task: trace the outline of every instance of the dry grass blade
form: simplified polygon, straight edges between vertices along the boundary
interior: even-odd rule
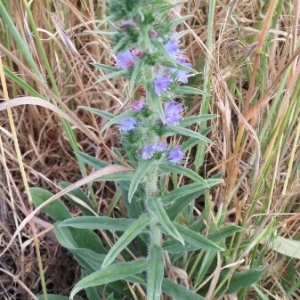
[[[99,145],[99,139],[105,149],[109,153],[121,163],[126,166],[130,167],[127,163],[119,157],[114,154],[112,150],[108,148],[101,137],[96,137],[96,135],[89,130],[83,123],[72,117],[60,109],[56,106],[40,98],[36,97],[31,97],[27,96],[29,97],[25,97],[15,98],[10,100],[4,103],[0,104],[0,111],[5,110],[9,108],[16,107],[22,105],[32,105],[44,107],[49,109],[70,122],[72,124],[83,132],[94,141]]]

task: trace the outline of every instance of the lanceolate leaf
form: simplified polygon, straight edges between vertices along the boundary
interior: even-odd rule
[[[41,210],[49,216],[56,221],[62,221],[64,220],[72,217],[70,213],[64,203],[59,199],[57,199],[49,204],[43,208]],[[41,188],[30,188],[30,191],[32,199],[35,205],[38,206],[40,205],[54,195],[50,192]]]
[[[167,214],[161,204],[160,199],[154,198],[152,199],[148,199],[147,204],[151,211],[152,211],[159,222],[167,232],[167,233],[180,242],[184,245],[184,241],[182,237],[174,225],[169,218]]]
[[[163,252],[161,247],[157,245],[153,245],[150,247],[149,260],[149,264],[147,280],[148,280],[147,289],[147,299],[149,300],[153,300],[160,299],[161,293],[161,287],[164,274],[164,263]]]
[[[217,295],[226,294],[232,294],[238,291],[243,288],[247,288],[248,287],[259,280],[262,276],[266,270],[266,267],[260,267],[262,268],[250,269],[249,270],[242,272],[236,272],[230,277],[230,281],[229,284],[225,284],[221,290],[219,291]],[[228,272],[229,271],[222,273],[220,279],[224,278],[224,273],[227,274]]]
[[[202,115],[192,116],[184,118],[180,121],[180,126],[185,127],[187,127],[193,124],[203,122],[201,121],[205,121],[213,119],[217,117],[217,115],[211,114],[204,114]]]
[[[158,96],[155,92],[153,84],[153,82],[148,82],[147,85],[147,91],[149,92],[150,96],[147,100],[148,100],[150,104],[152,109],[157,113],[163,123],[165,123],[165,117],[163,109],[160,101]]]
[[[98,68],[106,71],[110,73],[120,71],[120,69],[119,68],[110,66],[105,64],[97,63],[92,63],[90,64]]]
[[[117,71],[113,73],[108,74],[99,78],[95,83],[96,84],[97,84],[105,80],[107,80],[113,78],[122,76],[124,74],[124,70],[119,70],[121,71]]]
[[[87,287],[97,286],[109,283],[115,281],[123,279],[131,275],[142,272],[147,269],[148,265],[148,261],[145,259],[139,259],[132,262],[120,263],[114,264],[89,275],[84,278],[77,283],[72,290],[70,295],[70,299],[73,299],[75,294],[81,290]]]
[[[197,132],[193,132],[195,131],[182,127],[178,126],[168,126],[167,129],[172,132],[175,133],[177,133],[186,136],[194,138],[196,138],[200,141],[202,141],[206,143],[212,143],[212,141],[203,135]]]
[[[166,251],[174,253],[178,253],[188,251],[195,251],[203,248],[201,244],[195,243],[191,244],[186,241],[186,245],[184,246],[176,240],[172,238],[169,239],[163,243],[163,249]],[[238,226],[232,225],[230,225],[223,228],[221,228],[213,232],[206,237],[206,239],[214,243],[216,243],[232,235],[237,232],[243,231],[243,228]],[[193,231],[195,231],[193,227],[189,228]]]
[[[107,251],[103,247],[101,241],[99,237],[96,233],[91,230],[85,229],[79,229],[68,227],[59,227],[57,222],[54,226],[54,231],[57,238],[60,244],[64,247],[71,249],[79,249],[77,248],[87,249],[87,248],[97,253],[103,254],[104,252],[106,255]]]
[[[244,230],[242,227],[234,225],[228,225],[228,226],[221,228],[210,233],[207,237],[210,240],[214,242],[217,242],[222,240],[228,237],[233,235],[234,233],[243,231]]]
[[[193,95],[197,94],[207,96],[209,96],[209,93],[203,91],[199,89],[188,86],[179,86],[175,91],[176,93],[181,94],[195,94]]]
[[[143,214],[142,216],[131,225],[119,239],[110,250],[105,259],[102,265],[102,269],[106,267],[113,262],[117,255],[135,238],[138,234],[142,232],[143,228],[149,224],[151,220],[148,215],[149,214]]]
[[[187,289],[182,286],[181,286],[169,279],[163,279],[162,290],[165,293],[169,295],[175,300],[205,300],[204,298],[190,290]]]
[[[194,15],[188,15],[183,17],[173,20],[175,21],[173,21],[171,22],[171,26],[174,28],[178,25],[182,23],[186,20],[192,17],[194,17]]]
[[[91,166],[97,170],[98,170],[105,167],[109,165],[109,164],[103,161],[89,155],[85,153],[79,151],[75,151],[75,156],[76,154],[77,159]]]
[[[223,182],[223,180],[221,179],[206,179],[204,183],[202,184],[198,183],[194,183],[182,186],[179,187],[167,194],[162,197],[162,203],[165,205],[170,203],[171,202],[175,202],[175,200],[188,195],[202,191],[203,191]]]
[[[159,169],[164,173],[175,173],[186,176],[187,177],[192,179],[193,180],[202,184],[205,184],[205,180],[202,177],[192,170],[183,166],[169,163],[167,163],[159,165]]]
[[[193,245],[203,249],[214,251],[223,251],[225,250],[206,238],[202,236],[194,231],[193,231],[188,228],[175,223],[174,225],[185,241]]]
[[[97,109],[85,106],[78,106],[78,108],[80,108],[90,112],[94,114],[102,117],[108,120],[114,119],[115,115],[110,113],[109,112]]]
[[[185,152],[187,151],[196,145],[199,144],[199,140],[196,138],[190,138],[182,144],[182,151]],[[212,130],[212,126],[206,128],[202,131],[201,132],[202,135],[205,136]]]
[[[146,173],[150,166],[150,162],[147,161],[147,160],[144,160],[140,161],[139,165],[132,177],[128,193],[128,199],[129,203],[131,202],[132,198],[138,187],[138,186],[144,178],[145,173]]]
[[[176,67],[176,63],[172,57],[161,43],[153,39],[152,42],[156,48],[157,48],[161,55],[167,58],[172,66],[175,67]]]
[[[103,128],[101,128],[101,132],[105,131],[108,128],[112,125],[117,123],[124,119],[131,117],[137,116],[135,115],[138,114],[134,111],[126,111],[125,113],[115,116],[115,117],[105,124]]]
[[[84,217],[79,217],[68,219],[64,221],[59,224],[59,227],[65,227],[82,228],[94,230],[96,229],[109,230],[122,231],[126,231],[129,227],[133,225],[136,220],[131,219],[119,218],[112,218],[104,216],[82,216]]]

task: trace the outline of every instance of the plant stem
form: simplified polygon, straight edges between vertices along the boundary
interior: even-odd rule
[[[149,168],[146,175],[146,200],[147,202],[154,201],[160,201],[155,197],[157,190],[157,180],[158,163],[154,160]],[[157,219],[153,212],[149,211],[149,213],[151,216],[152,220],[150,224],[150,245],[156,245],[160,246],[161,242],[160,243],[161,235],[160,231],[157,225]]]

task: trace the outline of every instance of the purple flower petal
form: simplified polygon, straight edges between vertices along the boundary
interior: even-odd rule
[[[169,152],[167,159],[171,162],[175,163],[179,163],[182,159],[184,157],[184,153],[181,150],[181,145],[178,145]]]
[[[154,88],[157,95],[158,93],[158,95],[166,91],[169,86],[171,82],[171,80],[170,76],[159,76],[154,79]]]
[[[150,159],[154,154],[156,151],[155,147],[151,144],[150,144],[146,146],[142,149],[142,159],[147,160],[145,159]]]
[[[178,40],[177,40],[173,38],[169,42],[164,45],[165,50],[166,50],[174,59],[177,54],[179,50],[179,47]]]
[[[122,120],[118,123],[122,126],[122,131],[126,133],[134,129],[137,125],[137,123],[135,119],[133,118],[127,118]]]
[[[127,50],[127,51],[120,53],[117,54],[116,59],[117,60],[116,65],[118,68],[126,70],[134,66],[135,63],[137,59],[136,56],[131,53],[131,51]]]
[[[164,113],[167,126],[168,125],[174,125],[178,124],[182,117],[181,114],[181,110],[182,112],[183,108],[182,104],[177,104],[173,102],[168,102],[170,103],[167,103]]]
[[[162,142],[158,142],[155,147],[156,151],[164,151],[166,150],[168,146],[167,143]]]
[[[188,83],[188,79],[187,75],[189,72],[187,71],[175,69],[174,68],[170,70],[172,74],[176,74],[178,81],[184,83]],[[184,56],[177,58],[177,62],[182,65],[189,67],[192,67],[192,64],[186,62],[186,57]]]
[[[144,106],[144,102],[140,100],[136,100],[136,102],[135,100],[132,106],[135,111],[140,111]]]

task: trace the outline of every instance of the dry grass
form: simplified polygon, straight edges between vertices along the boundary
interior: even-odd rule
[[[238,224],[259,233],[263,227],[272,224],[272,229],[286,237],[299,239],[300,214],[298,197],[300,188],[299,174],[300,152],[298,146],[293,150],[297,132],[298,113],[295,95],[298,91],[299,65],[297,60],[299,53],[299,1],[286,1],[282,7],[277,26],[272,26],[267,17],[272,11],[272,4],[263,8],[261,0],[221,1],[216,4],[212,43],[212,49],[208,52],[206,46],[209,1],[189,0],[181,10],[182,15],[190,14],[194,16],[178,29],[191,29],[181,42],[186,47],[189,60],[203,73],[192,79],[198,87],[202,88],[204,59],[210,58],[210,92],[209,109],[220,116],[214,121],[211,137],[215,144],[207,149],[205,164],[200,170],[204,175],[223,170],[225,183],[214,190],[214,202],[217,207],[226,206],[228,215]],[[59,99],[81,123],[89,130],[90,136],[76,129],[76,137],[81,151],[109,162],[113,159],[109,148],[119,144],[116,130],[110,129],[101,137],[99,131],[104,122],[91,114],[75,107],[85,105],[116,113],[124,108],[121,100],[126,92],[126,83],[121,80],[104,81],[94,86],[94,82],[103,74],[91,66],[91,62],[111,63],[109,42],[105,38],[86,33],[85,30],[95,30],[102,13],[94,1],[62,1],[55,5],[47,1],[35,1],[31,10],[39,31],[45,51],[57,84],[57,92],[49,81],[45,84],[28,65],[12,38],[5,34],[5,29],[0,27],[0,49],[4,66],[12,70],[46,100]],[[28,299],[41,292],[40,280],[32,230],[36,230],[49,293],[68,295],[71,287],[79,279],[80,270],[69,254],[58,245],[53,234],[51,221],[40,213],[32,219],[32,226],[26,226],[13,242],[7,251],[3,251],[19,224],[32,209],[27,200],[6,111],[0,111],[0,254],[0,299]],[[71,147],[57,116],[46,108],[35,106],[20,106],[13,109],[13,116],[27,179],[30,186],[42,187],[55,193],[60,190],[56,184],[60,181],[77,182],[82,176]],[[288,272],[287,258],[273,252],[267,252],[262,262],[271,266],[260,287],[272,299],[287,299],[282,280]],[[25,10],[21,1],[15,1],[11,16],[39,67],[41,74],[47,74],[40,52],[28,33],[28,24],[24,15]],[[101,210],[107,209],[112,197],[111,188],[100,184],[92,185]],[[29,95],[28,91],[6,77],[7,88],[10,98]],[[198,114],[201,109],[201,97],[193,97],[188,114]],[[286,127],[285,115],[292,115],[291,101],[295,102],[292,124]],[[277,114],[272,111],[277,93],[282,94]],[[263,126],[271,113],[275,116],[267,131],[263,133]],[[299,261],[293,260],[296,277],[300,275]],[[258,226],[256,220],[264,207],[263,222]],[[288,80],[284,83],[283,75],[289,66]],[[245,265],[251,264],[251,255],[249,251]],[[300,299],[300,294],[296,292],[293,299]],[[4,98],[4,90],[0,90],[0,98]],[[280,131],[283,126],[286,131],[281,136]],[[194,159],[192,150],[190,160]],[[268,48],[262,48],[267,42]],[[253,299],[250,293],[248,299]]]

